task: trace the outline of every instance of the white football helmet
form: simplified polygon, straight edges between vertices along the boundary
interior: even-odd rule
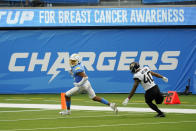
[[[79,55],[75,53],[71,55],[69,59],[69,62],[71,67],[75,66],[81,62],[81,59]]]

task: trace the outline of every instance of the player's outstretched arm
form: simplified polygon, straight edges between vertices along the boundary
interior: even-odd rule
[[[150,71],[152,76],[159,77],[157,78],[162,78],[163,81],[167,83],[168,82],[168,78],[161,75],[157,73]]]
[[[139,80],[135,80],[134,83],[133,87],[130,93],[129,94],[128,98],[125,99],[122,104],[125,105],[127,105],[130,99],[131,99],[135,92],[139,84]]]
[[[151,75],[159,78],[163,78],[163,76],[159,74],[152,71],[150,71]]]
[[[129,94],[128,98],[131,99],[135,92],[139,84],[139,80],[136,79],[134,82],[133,87],[130,93]]]

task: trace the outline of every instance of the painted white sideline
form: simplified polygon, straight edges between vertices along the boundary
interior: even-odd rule
[[[59,110],[61,109],[61,105],[59,104],[20,104],[4,103],[0,103],[0,107],[18,108],[31,108],[46,109]],[[75,105],[71,105],[71,109],[76,110],[86,110],[107,111],[111,111],[113,110],[109,107],[97,106],[83,106]],[[192,114],[196,114],[196,109],[172,109],[166,108],[162,108],[160,109],[164,112],[171,113],[181,113]],[[118,107],[118,110],[121,112],[128,112],[126,111],[135,112],[155,112],[149,108],[143,108],[127,107]]]

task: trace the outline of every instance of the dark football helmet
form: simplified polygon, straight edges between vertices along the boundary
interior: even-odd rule
[[[138,68],[139,70],[140,66],[137,62],[134,62],[130,63],[130,64],[129,68],[130,66],[130,70],[132,73],[136,73],[136,72]]]

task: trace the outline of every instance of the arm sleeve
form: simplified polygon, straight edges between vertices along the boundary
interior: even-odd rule
[[[135,75],[134,74],[133,79],[139,81],[139,83],[142,79],[137,75]]]

